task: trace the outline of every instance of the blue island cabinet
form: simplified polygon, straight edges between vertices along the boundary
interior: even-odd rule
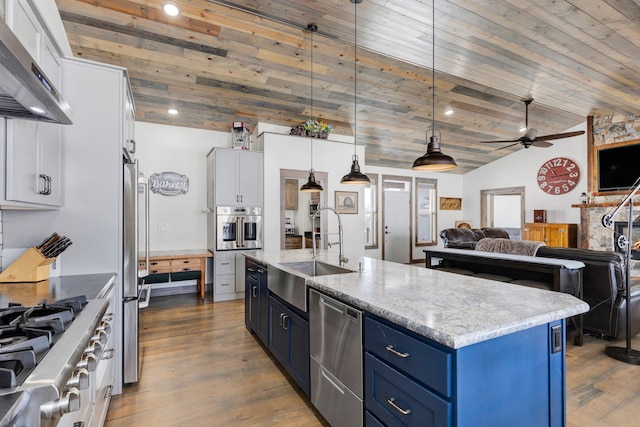
[[[269,295],[270,328],[269,349],[308,397],[310,393],[310,369],[309,336],[309,322],[302,312],[297,311],[294,307],[274,296]]]
[[[367,426],[480,427],[559,427],[565,425],[565,325],[563,320],[553,322],[456,349],[447,347],[372,315],[368,314],[365,320],[365,417]]]
[[[264,344],[268,346],[269,325],[268,308],[267,267],[248,259],[246,261],[245,288],[245,325],[250,332],[255,333]]]

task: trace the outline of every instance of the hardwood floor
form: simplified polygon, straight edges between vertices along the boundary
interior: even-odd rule
[[[266,350],[244,327],[244,301],[236,301],[212,303],[209,297],[203,302],[194,294],[152,298],[149,308],[141,311],[140,332],[141,349],[144,353],[140,382],[125,388],[124,393],[112,399],[107,416],[106,427],[127,426],[181,427],[220,426],[325,426],[304,394],[289,381],[288,377]]]
[[[105,427],[134,426],[174,427],[227,426],[327,426],[309,402],[265,349],[244,327],[244,301],[236,301],[212,303],[209,299],[202,301],[194,294],[152,298],[150,307],[141,311],[141,346],[144,355],[141,379],[137,384],[125,387],[124,394],[112,398]],[[620,362],[606,356],[603,351],[607,345],[625,346],[625,342],[608,342],[587,335],[582,348],[567,342],[567,427],[640,426],[640,367]],[[640,349],[640,336],[633,338],[633,349]]]

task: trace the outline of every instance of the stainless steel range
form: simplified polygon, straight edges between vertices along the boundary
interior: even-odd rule
[[[53,304],[42,303],[34,307],[12,306],[0,309],[0,415],[0,426],[32,427],[37,426],[70,426],[81,427],[90,425],[98,380],[95,373],[99,371],[100,361],[105,359],[104,348],[111,332],[112,315],[106,313],[110,300],[88,300],[83,296],[58,301]]]

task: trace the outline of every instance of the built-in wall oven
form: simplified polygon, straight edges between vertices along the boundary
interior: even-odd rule
[[[216,250],[258,249],[262,248],[262,207],[216,207]]]

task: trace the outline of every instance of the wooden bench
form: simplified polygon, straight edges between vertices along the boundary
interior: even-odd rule
[[[197,289],[202,299],[204,299],[206,291],[205,277],[206,267],[206,259],[213,257],[212,253],[205,249],[195,249],[191,250],[181,250],[151,251],[149,259],[149,275],[144,282],[149,283],[159,283],[171,281],[190,280],[195,279],[197,282]],[[139,257],[139,270],[144,270],[146,261],[144,257]]]

